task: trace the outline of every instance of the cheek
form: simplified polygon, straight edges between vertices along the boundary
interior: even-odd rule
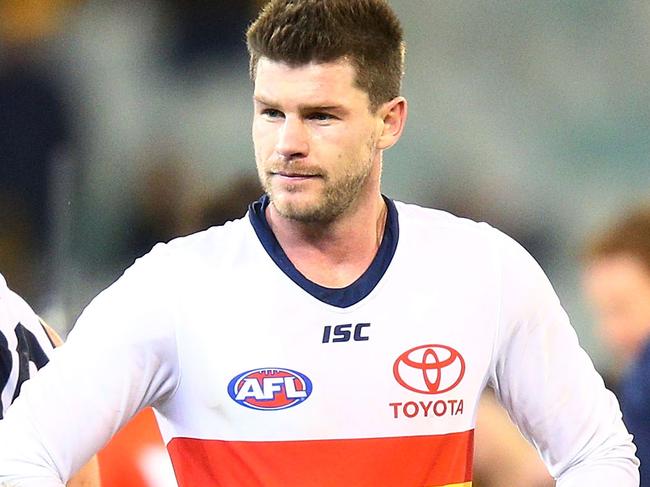
[[[337,154],[336,158],[338,162],[346,164],[356,164],[365,163],[372,152],[374,141],[370,133],[358,131],[348,131],[350,132],[339,134],[338,138],[328,146],[332,154]]]

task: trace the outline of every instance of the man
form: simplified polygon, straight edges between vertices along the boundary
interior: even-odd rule
[[[534,442],[560,486],[638,486],[637,459],[614,396],[607,391],[577,339],[545,276],[523,249],[494,229],[436,211],[396,202],[379,193],[383,151],[395,144],[403,131],[408,106],[400,93],[404,49],[400,24],[384,0],[271,0],[247,33],[254,87],[253,136],[257,168],[267,196],[251,205],[246,218],[156,247],[87,307],[62,351],[15,406],[13,415],[0,424],[0,479],[55,486],[135,412],[150,403],[155,408],[180,486],[471,486],[474,417],[480,393],[488,381],[525,435]],[[56,390],[75,391],[74,399],[66,394],[45,413],[35,405]],[[54,425],[46,421],[52,414],[60,419]],[[20,445],[5,449],[7,439]]]
[[[0,419],[2,419],[8,407],[19,394],[24,383],[39,369],[47,363],[55,345],[60,345],[61,341],[55,331],[42,322],[26,302],[15,293],[8,288],[4,278],[0,273]],[[99,485],[98,462],[94,459],[80,470],[68,483],[68,487],[91,487]]]
[[[650,207],[641,207],[630,212],[618,222],[592,237],[586,249],[586,263],[583,276],[585,292],[596,313],[603,344],[609,348],[615,358],[615,364],[619,374],[619,393],[624,421],[634,437],[641,463],[640,469],[642,485],[650,485],[650,373]]]

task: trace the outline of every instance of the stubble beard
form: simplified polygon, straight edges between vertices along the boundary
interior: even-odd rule
[[[317,196],[315,201],[303,202],[296,202],[284,200],[275,197],[271,181],[272,176],[266,173],[260,176],[263,187],[276,211],[283,217],[298,222],[308,224],[329,224],[336,220],[356,203],[372,171],[374,156],[374,140],[370,140],[369,145],[370,151],[367,160],[361,165],[347,165],[357,170],[344,172],[340,177],[333,181],[328,174],[322,174],[324,188]],[[289,188],[288,192],[294,192]]]

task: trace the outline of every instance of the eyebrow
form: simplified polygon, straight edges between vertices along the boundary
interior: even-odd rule
[[[347,109],[340,105],[324,103],[325,104],[302,104],[298,106],[299,111],[306,111],[323,110],[336,111],[347,112]],[[270,107],[276,107],[280,105],[272,101],[263,97],[258,95],[253,95],[253,101]]]

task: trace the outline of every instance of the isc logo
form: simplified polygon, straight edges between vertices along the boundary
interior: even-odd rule
[[[312,384],[309,378],[299,372],[288,369],[274,368],[265,368],[263,369],[254,369],[240,374],[231,380],[228,386],[228,392],[231,398],[242,406],[260,410],[274,410],[285,409],[299,404],[309,397],[312,391]]]
[[[332,331],[332,326],[328,325],[324,327],[322,343],[337,342],[348,342],[351,338],[355,341],[368,341],[370,336],[364,335],[364,328],[370,327],[370,323],[357,323],[356,325],[348,324],[343,324],[334,326]]]

